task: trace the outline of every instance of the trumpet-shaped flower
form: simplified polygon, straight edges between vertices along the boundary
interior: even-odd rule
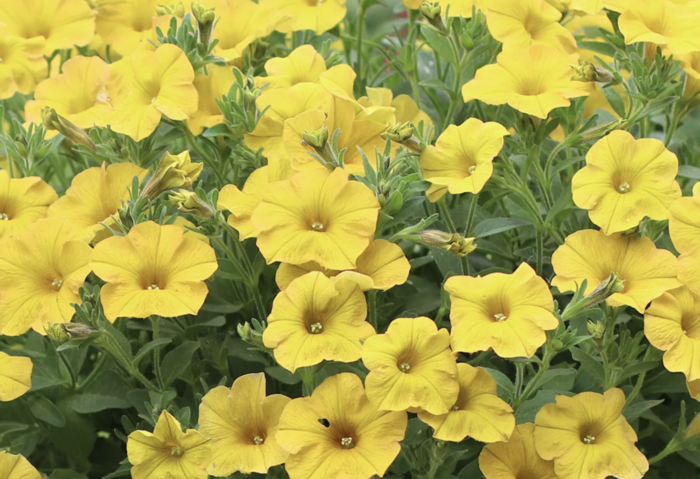
[[[335,270],[328,270],[322,267],[318,263],[312,262],[299,265],[295,265],[284,263],[277,269],[276,280],[278,287],[282,290],[286,289],[295,279],[312,271],[319,271],[328,277],[336,280],[347,279],[358,284],[362,290],[376,289],[385,291],[397,285],[405,283],[408,278],[411,267],[400,246],[382,239],[378,239],[373,241],[367,249],[358,257],[356,269],[343,271]]]
[[[476,99],[489,104],[498,105],[507,104],[521,112],[545,119],[550,111],[556,108],[570,106],[570,99],[589,95],[594,89],[594,84],[572,81],[571,65],[577,63],[578,55],[568,55],[546,45],[533,45],[524,50],[512,49],[503,52],[498,55],[496,64],[486,65],[477,71],[474,79],[463,86],[462,91],[465,103]]]
[[[0,318],[0,334],[13,336],[23,334],[31,328],[40,333],[45,334],[44,328],[49,323],[70,322],[76,309],[71,304],[82,302],[78,293],[90,271],[89,261],[93,250],[84,242],[74,240],[74,230],[66,219],[46,218],[35,222],[21,235],[0,241],[0,310],[3,314]]]
[[[202,398],[199,417],[199,431],[211,440],[212,461],[207,471],[210,475],[221,477],[228,476],[236,472],[266,474],[269,468],[281,464],[286,460],[288,453],[279,446],[276,438],[280,416],[290,400],[287,396],[277,394],[266,396],[266,381],[264,373],[243,375],[235,380],[231,389],[221,386],[212,389]]]
[[[27,39],[41,37],[45,39],[44,54],[51,55],[56,49],[71,49],[76,45],[80,46],[87,45],[92,40],[95,29],[95,22],[93,13],[86,0],[28,0],[20,2],[11,1],[0,4],[0,23],[7,25],[7,34]]]
[[[325,60],[321,54],[311,45],[303,45],[293,50],[287,57],[277,57],[269,59],[265,64],[265,71],[267,75],[264,77],[256,77],[256,84],[261,87],[267,84],[269,90],[277,88],[288,88],[301,83],[317,83],[321,75],[327,71]]]
[[[251,219],[254,226],[259,232],[257,244],[268,263],[277,261],[298,264],[314,261],[329,269],[355,269],[357,257],[369,246],[375,230],[380,205],[371,190],[359,182],[349,181],[348,174],[342,169],[338,168],[333,171],[322,169],[305,171],[295,175],[289,180],[269,184],[263,191],[261,204],[254,211]]]
[[[532,357],[540,346],[546,342],[546,331],[557,328],[559,321],[554,315],[554,302],[547,283],[526,263],[522,263],[513,274],[493,273],[484,277],[454,276],[448,279],[444,288],[451,295],[452,305],[450,316],[452,324],[452,348],[456,351],[472,353],[493,348],[497,355],[504,358],[523,357]]]
[[[284,465],[291,479],[345,479],[351,474],[354,479],[369,479],[376,475],[382,477],[401,450],[399,441],[403,440],[407,425],[407,414],[403,412],[391,412],[381,411],[367,399],[361,379],[350,373],[342,373],[328,378],[316,388],[309,397],[294,399],[287,405],[281,417],[276,437],[279,444],[291,454]]]
[[[232,68],[227,66],[208,65],[208,74],[197,73],[193,83],[198,93],[198,109],[190,117],[187,121],[189,130],[195,135],[201,134],[205,127],[211,127],[224,122],[224,117],[216,101],[222,99],[228,92],[235,80]]]
[[[285,33],[306,30],[313,30],[318,36],[334,27],[344,19],[347,11],[346,0],[262,0],[261,4],[272,10],[278,10],[286,13],[286,19],[276,26],[276,30]]]
[[[75,176],[65,195],[52,204],[48,210],[48,217],[66,217],[75,228],[77,237],[89,242],[94,240],[97,242],[111,235],[109,231],[102,223],[109,226],[114,224],[114,217],[117,211],[130,196],[129,191],[134,177],[138,177],[142,182],[148,171],[130,162],[112,164],[108,167],[104,164],[100,167],[93,167],[83,171]]]
[[[25,394],[32,386],[31,375],[33,368],[32,360],[28,357],[10,356],[6,353],[0,352],[0,401],[11,401]],[[1,473],[0,477],[3,477]]]
[[[192,429],[182,432],[182,425],[169,412],[164,410],[160,415],[153,433],[137,430],[128,435],[127,452],[129,461],[133,466],[131,470],[132,478],[137,479],[163,478],[184,479],[208,479],[206,470],[211,461],[210,441],[197,431]]]
[[[387,88],[374,88],[366,87],[367,96],[362,97],[357,100],[356,111],[356,119],[365,119],[384,123],[388,126],[393,126],[397,123],[411,123],[417,128],[422,121],[425,132],[429,127],[432,131],[434,127],[431,117],[420,109],[413,99],[408,95],[400,95],[394,98],[391,90]]]
[[[294,280],[288,288],[278,294],[273,303],[272,311],[268,318],[268,325],[263,335],[263,341],[266,347],[273,349],[275,358],[281,366],[293,372],[299,368],[318,364],[325,360],[331,361],[352,362],[360,359],[363,340],[375,334],[373,326],[365,321],[367,313],[367,305],[363,293],[355,283],[350,281],[332,281],[320,272],[311,272]]]
[[[41,479],[42,475],[30,464],[25,457],[19,454],[15,455],[4,452],[0,452],[0,478],[5,479]]]
[[[109,76],[109,65],[97,56],[89,57],[77,56],[66,61],[62,67],[62,73],[51,77],[43,81],[37,86],[33,100],[28,101],[25,106],[27,120],[38,123],[42,121],[41,110],[46,107],[51,107],[59,114],[80,128],[85,129],[104,124],[106,117],[112,112],[112,108],[106,86]]]
[[[604,479],[610,476],[631,479],[641,479],[649,468],[648,459],[633,445],[637,440],[636,433],[622,414],[625,403],[625,396],[622,390],[613,387],[603,394],[588,392],[580,393],[574,397],[556,396],[556,403],[543,406],[535,419],[535,448],[542,459],[554,461],[554,469],[559,479]]]
[[[43,55],[44,49],[44,41],[42,37],[33,38],[28,40],[23,38],[7,35],[5,26],[0,23],[0,99],[6,99],[11,97],[17,92],[28,94],[34,92],[37,84],[48,75],[47,62]]]
[[[678,260],[677,268],[679,280],[694,292],[700,295],[700,183],[696,183],[693,189],[693,197],[686,197],[676,200],[671,206],[670,212],[669,229],[671,238],[675,247],[681,254]]]
[[[518,50],[534,45],[547,45],[568,54],[575,53],[577,46],[574,37],[564,26],[559,23],[562,14],[545,0],[502,0],[490,4],[488,8],[487,20],[489,31],[495,39],[503,43],[503,50],[514,49]]]
[[[438,137],[435,146],[428,146],[421,154],[420,165],[424,172],[425,179],[433,184],[427,192],[428,198],[432,201],[436,201],[447,193],[458,194],[467,192],[475,194],[480,192],[493,173],[493,160],[502,149],[505,136],[510,134],[500,123],[490,122],[485,123],[475,118],[470,118],[459,126],[451,125]]]
[[[587,280],[586,294],[590,293],[614,272],[624,281],[624,290],[607,298],[607,304],[612,307],[631,306],[642,314],[649,303],[667,291],[682,286],[676,277],[676,258],[670,251],[658,249],[649,237],[623,236],[616,234],[607,237],[601,231],[589,230],[582,230],[569,235],[561,246],[552,255],[552,264],[556,275],[551,283],[563,292],[575,291]]]
[[[535,425],[531,423],[524,423],[516,426],[508,442],[501,442],[490,444],[483,448],[478,460],[480,469],[486,479],[559,479],[554,470],[554,465],[552,461],[546,461],[538,455],[535,446]]]
[[[172,120],[185,120],[198,110],[198,94],[193,82],[195,77],[193,68],[184,52],[173,44],[163,44],[155,51],[139,51],[129,57],[133,78],[130,92],[108,121],[114,131],[128,135],[136,141],[140,141],[154,132],[164,114]]]
[[[457,363],[458,372],[459,394],[456,401],[447,414],[439,415],[433,415],[427,412],[420,412],[418,416],[420,420],[431,426],[434,430],[433,437],[439,440],[461,442],[468,436],[478,441],[489,443],[507,441],[512,433],[515,426],[515,419],[512,408],[497,395],[497,385],[495,380],[484,368],[476,368],[464,363]]]
[[[39,177],[11,178],[6,170],[0,170],[0,239],[19,235],[25,232],[32,223],[46,216],[48,208],[58,197],[55,191]]]
[[[189,151],[186,150],[176,155],[166,152],[160,162],[156,170],[143,187],[141,195],[154,199],[162,193],[170,190],[182,188],[190,188],[199,177],[203,169],[203,163],[192,162]]]
[[[700,356],[700,296],[683,287],[668,292],[653,301],[645,313],[644,320],[644,329],[646,337],[653,346],[665,352],[663,359],[664,365],[670,372],[682,372],[686,375],[687,381],[694,381],[700,379],[700,364],[694,359]]]
[[[669,217],[668,209],[673,201],[681,196],[681,188],[675,180],[678,170],[678,160],[675,154],[666,149],[663,142],[655,139],[643,139],[637,140],[628,132],[617,130],[595,143],[586,156],[586,166],[575,174],[572,181],[573,201],[581,208],[589,210],[589,215],[592,222],[600,227],[606,235],[624,231],[637,226],[645,216],[655,220],[663,220]]]
[[[647,0],[643,2],[630,2],[618,20],[619,28],[625,39],[626,45],[645,41],[665,48],[670,54],[679,55],[700,51],[700,13],[678,6],[667,0]]]
[[[439,330],[434,321],[426,317],[399,318],[392,321],[386,332],[369,338],[365,341],[362,352],[362,361],[370,372],[365,380],[368,399],[381,410],[402,411],[411,409],[425,411],[433,415],[447,414],[458,399],[459,387],[457,372],[456,359],[449,347],[449,332],[445,329]]]
[[[218,267],[214,250],[208,245],[191,236],[184,236],[184,227],[173,225],[160,225],[150,221],[134,226],[125,237],[113,237],[105,239],[96,246],[91,265],[96,275],[106,282],[101,291],[101,300],[106,318],[113,322],[119,317],[146,318],[152,315],[173,317],[198,313],[208,293],[208,289],[204,281],[212,275]]]

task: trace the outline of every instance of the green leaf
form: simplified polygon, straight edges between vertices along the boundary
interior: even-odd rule
[[[514,386],[512,382],[506,375],[499,371],[495,369],[489,368],[483,368],[496,380],[499,390],[500,390],[498,394],[500,396],[505,400],[508,401],[513,397],[514,390]]]
[[[421,32],[427,43],[432,48],[436,55],[439,55],[441,58],[454,65],[457,64],[455,53],[450,43],[446,37],[441,34],[435,29],[425,24],[421,24]]]
[[[534,397],[524,402],[516,411],[516,419],[517,423],[534,422],[536,415],[544,405],[555,402],[555,397],[559,394],[555,391],[551,390],[540,390]]]
[[[48,479],[89,479],[86,475],[78,473],[70,469],[55,469]]]
[[[150,342],[141,347],[138,352],[135,356],[133,362],[135,367],[137,367],[141,360],[153,349],[158,346],[163,346],[168,344],[172,342],[172,339],[168,338],[162,338]]]
[[[418,83],[419,85],[425,88],[429,88],[443,90],[451,94],[452,94],[451,88],[446,84],[442,81],[437,79],[427,79],[429,80],[424,80]]]
[[[228,126],[224,123],[220,123],[211,127],[206,128],[203,133],[203,137],[218,137],[220,136],[234,138],[234,136]]]
[[[61,428],[65,426],[66,422],[64,415],[61,412],[48,398],[40,395],[34,395],[29,401],[29,407],[32,414],[37,418],[53,426]]]
[[[605,374],[603,366],[586,352],[579,348],[573,348],[570,350],[574,360],[578,361],[582,365],[583,369],[590,374],[602,384],[605,380]]]
[[[644,361],[633,365],[625,369],[617,380],[618,384],[627,379],[636,376],[653,369],[659,364],[658,361]]]
[[[532,226],[531,222],[526,220],[515,218],[490,218],[480,222],[474,229],[473,234],[475,238],[480,238],[500,233],[523,226]]]
[[[110,370],[106,370],[99,375],[82,393],[72,398],[72,407],[74,411],[83,414],[88,414],[98,412],[107,409],[128,408],[132,405],[126,400],[128,390],[121,377],[116,371]]]
[[[280,366],[271,367],[265,368],[265,372],[271,377],[284,384],[292,385],[297,384],[301,382],[301,378],[297,375],[285,369]]]
[[[563,391],[572,390],[575,378],[576,369],[570,368],[559,368],[555,369],[549,369],[542,375],[542,379],[540,383],[540,388],[545,389]]]
[[[620,95],[613,87],[607,87],[602,89],[609,103],[615,112],[621,117],[625,117],[625,107],[623,99]]]
[[[603,42],[587,41],[578,41],[578,47],[588,50],[605,55],[611,57],[615,57],[615,48],[611,45],[607,43]]]
[[[0,424],[0,441],[2,441],[3,436],[10,433],[24,430],[28,429],[29,426],[25,424],[16,422],[2,421]]]
[[[678,176],[686,178],[700,180],[700,168],[694,166],[686,165],[682,165],[679,167]]]
[[[200,343],[193,341],[187,341],[166,354],[162,361],[161,368],[162,377],[166,387],[172,383],[179,375],[186,371],[190,364],[192,357],[196,350],[200,348]]]
[[[664,399],[658,400],[650,400],[640,401],[628,406],[623,410],[623,415],[629,422],[637,418],[646,411],[664,402]]]

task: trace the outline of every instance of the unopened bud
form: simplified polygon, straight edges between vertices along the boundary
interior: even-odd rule
[[[584,309],[591,308],[604,301],[613,294],[623,292],[625,280],[621,279],[617,273],[611,273],[611,275],[600,283],[592,292],[583,298],[584,305]]]
[[[398,123],[388,128],[385,132],[381,134],[381,138],[385,140],[391,140],[404,146],[408,149],[416,152],[421,153],[423,149],[418,139],[414,135],[414,127],[409,121],[404,123]]]
[[[58,114],[55,109],[47,106],[42,109],[41,114],[44,126],[49,130],[54,130],[64,135],[66,139],[75,144],[82,144],[89,147],[95,151],[96,147],[87,133],[76,125]]]
[[[88,337],[97,330],[81,323],[50,323],[45,327],[46,335],[52,340],[58,343],[63,343],[72,339],[84,339]]]
[[[594,64],[593,63],[581,60],[578,65],[571,65],[575,72],[575,74],[572,78],[572,80],[582,82],[595,82],[608,83],[614,80],[613,74],[607,70]]]
[[[157,5],[156,10],[157,15],[161,16],[166,15],[172,15],[181,18],[183,18],[185,14],[185,9],[183,3],[179,3],[176,5]]]
[[[446,33],[446,29],[443,20],[441,16],[441,7],[439,3],[428,2],[424,2],[419,6],[419,11],[428,21],[432,26],[441,31]]]
[[[181,189],[176,192],[172,193],[168,198],[171,204],[177,207],[179,212],[194,214],[206,218],[213,218],[215,213],[212,208],[195,193],[188,190]]]
[[[242,340],[251,345],[261,349],[265,349],[265,347],[262,338],[262,334],[265,330],[258,331],[254,324],[252,328],[250,323],[246,322],[247,323],[239,324],[237,326],[237,331]]]
[[[199,3],[191,3],[191,10],[197,22],[199,37],[199,41],[203,44],[205,48],[208,48],[211,40],[215,18],[215,8],[206,8]]]
[[[152,200],[162,193],[169,190],[181,188],[189,188],[199,176],[203,168],[203,164],[191,162],[189,151],[185,151],[176,156],[166,152],[156,170],[144,187],[141,194],[142,197],[148,196]]]
[[[246,342],[250,342],[252,338],[252,330],[250,324],[251,323],[246,322],[245,323],[237,325],[237,332],[240,337]]]
[[[464,34],[460,36],[460,43],[465,49],[469,51],[473,49],[475,46],[474,42],[470,35],[466,34]]]
[[[606,329],[604,322],[595,322],[589,320],[587,324],[587,331],[593,338],[597,340],[602,339],[605,333]]]
[[[465,238],[455,233],[448,233],[437,230],[426,230],[417,234],[421,242],[427,245],[437,247],[449,251],[453,254],[462,257],[466,256],[475,250],[477,245],[473,244],[474,238]]]
[[[324,148],[328,140],[329,136],[329,131],[326,124],[319,129],[314,131],[305,131],[302,136],[304,142],[315,149],[319,150]]]

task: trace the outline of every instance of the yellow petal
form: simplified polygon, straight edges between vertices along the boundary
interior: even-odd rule
[[[41,479],[41,474],[29,463],[25,457],[19,454],[15,455],[4,452],[0,452],[0,478],[5,479]]]
[[[33,365],[31,358],[15,356],[10,356],[5,353],[0,352],[0,401],[11,401],[21,396],[31,388],[31,376]]]

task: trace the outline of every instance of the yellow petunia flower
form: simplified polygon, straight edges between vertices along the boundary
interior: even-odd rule
[[[49,323],[70,322],[75,312],[73,303],[81,304],[81,299],[78,293],[90,271],[89,265],[92,249],[84,242],[74,240],[75,233],[70,223],[66,219],[46,218],[35,222],[22,234],[12,238],[6,238],[0,242],[0,293],[0,334],[12,336],[25,334],[30,328],[45,335],[44,327]]]
[[[475,194],[480,192],[493,173],[493,160],[503,148],[504,138],[509,134],[505,127],[495,122],[484,122],[475,118],[469,118],[461,126],[451,125],[438,137],[435,146],[429,146],[421,153],[420,166],[423,170],[425,179],[432,184],[426,194],[429,200],[435,202],[447,193],[460,194],[467,192]]]
[[[6,99],[12,97],[15,93],[30,94],[34,91],[38,83],[48,75],[48,69],[47,62],[43,55],[44,49],[44,41],[42,37],[33,38],[29,40],[7,34],[5,25],[0,24],[0,99]]]
[[[51,77],[43,81],[37,86],[33,100],[28,101],[25,106],[26,119],[35,123],[42,123],[41,110],[46,107],[51,107],[59,114],[80,128],[87,129],[97,125],[103,125],[107,116],[112,112],[112,108],[106,86],[110,72],[109,65],[97,56],[89,57],[77,56],[66,61],[62,66],[62,73]]]
[[[282,263],[278,269],[275,277],[277,285],[281,290],[285,290],[293,280],[315,270],[321,272],[326,276],[335,280],[346,279],[357,283],[363,291],[374,289],[385,291],[397,285],[404,284],[408,278],[411,266],[400,246],[382,239],[378,239],[373,241],[367,249],[358,257],[356,269],[343,271],[335,270],[328,270],[313,262],[297,265]]]
[[[700,296],[683,287],[668,292],[653,301],[645,313],[644,320],[644,331],[647,338],[653,346],[665,352],[663,359],[664,365],[670,372],[684,372],[688,381],[694,381],[700,379],[700,364],[694,359],[700,356]]]
[[[199,431],[211,440],[212,461],[207,470],[209,474],[218,477],[225,477],[237,472],[266,474],[269,468],[281,464],[286,460],[288,453],[279,446],[276,438],[280,416],[291,398],[278,394],[266,396],[266,381],[264,373],[242,375],[235,380],[231,389],[221,386],[211,389],[202,399],[199,416]]]
[[[252,213],[260,203],[263,191],[271,183],[287,180],[292,176],[291,168],[286,168],[282,165],[267,165],[256,170],[249,176],[241,191],[234,185],[225,185],[220,192],[218,202],[218,209],[227,209],[230,213],[227,222],[238,231],[241,239],[257,237],[258,233],[251,220]]]
[[[452,347],[455,351],[471,353],[492,348],[497,355],[505,358],[532,357],[546,341],[545,331],[556,329],[560,321],[553,315],[554,303],[548,284],[526,263],[522,263],[513,274],[493,273],[484,277],[454,276],[448,279],[445,284],[445,290],[450,294],[452,305],[450,316],[452,327]]]
[[[466,437],[470,437],[478,441],[488,443],[508,441],[515,427],[515,419],[512,408],[497,395],[497,384],[494,378],[483,368],[476,368],[464,363],[457,363],[458,372],[459,394],[455,403],[447,414],[439,415],[433,415],[427,412],[418,413],[419,419],[429,425],[434,429],[433,437],[440,440],[458,442],[463,441]]]
[[[586,155],[586,166],[575,174],[572,181],[573,200],[580,208],[589,210],[590,219],[607,235],[624,231],[637,226],[645,216],[655,220],[663,220],[669,217],[668,209],[673,201],[681,196],[681,188],[675,180],[678,170],[678,160],[675,154],[666,149],[662,141],[645,138],[637,140],[627,131],[617,130],[596,142]]]
[[[646,0],[642,2],[630,2],[626,9],[618,19],[619,28],[625,39],[626,44],[645,42],[657,45],[664,48],[669,54],[681,55],[700,50],[700,13],[678,6],[667,0]]]
[[[266,347],[274,349],[274,357],[281,366],[293,372],[298,368],[316,365],[324,361],[352,362],[360,359],[363,340],[375,334],[373,326],[365,321],[367,314],[367,305],[364,295],[358,286],[350,281],[332,281],[320,272],[311,272],[294,280],[288,288],[278,294],[273,303],[272,311],[268,318],[268,325],[263,335],[263,341]]]
[[[270,10],[283,12],[286,16],[285,20],[274,28],[283,33],[306,30],[313,30],[318,36],[334,27],[344,19],[347,11],[346,0],[261,0],[261,4]]]
[[[535,448],[535,425],[531,423],[524,423],[516,426],[508,442],[503,442],[490,444],[483,448],[478,459],[480,469],[486,479],[559,479],[554,470],[554,465],[552,461],[546,461],[539,457]]]
[[[677,263],[678,279],[696,294],[700,294],[700,182],[693,187],[693,197],[686,197],[678,199],[672,204],[670,209],[669,230],[671,238],[676,249],[681,253]]]
[[[352,373],[343,373],[330,377],[317,387],[309,397],[294,399],[287,405],[281,417],[276,441],[290,454],[285,467],[291,479],[309,479],[322,477],[326,479],[345,479],[351,474],[354,479],[369,479],[376,475],[382,477],[401,451],[399,441],[403,440],[407,425],[407,414],[403,412],[389,412],[381,411],[367,399],[361,380]]]
[[[298,173],[289,180],[269,184],[262,192],[262,201],[252,214],[252,223],[259,232],[257,244],[268,264],[276,261],[297,264],[315,261],[325,268],[334,269],[354,269],[359,256],[369,245],[374,234],[380,205],[371,190],[361,183],[349,180],[347,172],[339,168],[329,172],[326,168]]]
[[[80,46],[87,45],[92,40],[95,29],[94,15],[86,0],[28,0],[19,2],[15,1],[8,1],[0,3],[0,22],[6,25],[8,34],[27,39],[41,37],[45,39],[44,55],[50,55],[57,49],[71,49],[76,45]]]
[[[321,75],[327,71],[325,60],[321,54],[311,45],[303,45],[293,50],[287,57],[275,57],[267,60],[264,67],[267,75],[263,77],[256,77],[256,84],[260,87],[268,84],[268,89],[283,88],[288,88],[301,83],[318,83]]]
[[[283,137],[285,121],[308,111],[319,111],[327,115],[331,115],[333,110],[333,98],[322,85],[314,83],[298,83],[290,87],[266,89],[258,98],[256,102],[257,106],[260,111],[267,109],[252,132],[244,134],[245,143],[253,152],[263,147],[263,154],[268,160],[269,164],[282,162],[289,163]]]
[[[556,395],[556,403],[544,405],[535,418],[535,448],[542,459],[554,461],[554,468],[559,479],[604,479],[610,476],[638,479],[642,478],[649,468],[648,460],[634,445],[638,436],[622,414],[625,403],[625,396],[622,390],[613,387],[603,394],[584,392],[572,397]]]
[[[216,101],[226,95],[235,81],[232,68],[227,66],[212,65],[208,65],[208,70],[207,74],[196,73],[193,83],[198,93],[198,109],[190,117],[187,121],[188,127],[193,134],[197,135],[201,134],[205,127],[211,127],[224,122],[224,117]]]
[[[676,257],[669,251],[657,248],[649,237],[623,236],[619,234],[607,236],[600,231],[590,230],[582,230],[569,235],[561,246],[552,255],[552,264],[556,275],[550,283],[563,292],[575,291],[585,279],[588,283],[584,294],[589,294],[603,281],[615,272],[624,282],[624,290],[607,298],[607,304],[612,307],[631,306],[642,314],[649,303],[666,292],[682,285],[676,277]]]
[[[128,135],[137,142],[153,134],[163,115],[173,120],[186,120],[198,110],[198,94],[193,82],[195,77],[193,68],[184,52],[173,44],[163,44],[155,51],[139,51],[129,57],[133,78],[128,95],[112,115],[108,122],[114,131]]]
[[[387,88],[374,88],[366,87],[367,96],[362,97],[357,100],[356,111],[356,119],[364,119],[386,123],[387,126],[392,126],[398,123],[411,123],[417,128],[422,120],[424,127],[424,131],[427,127],[434,128],[433,122],[429,115],[420,109],[412,98],[408,95],[403,94],[394,98],[391,90]]]
[[[457,376],[456,356],[451,351],[449,345],[449,332],[445,329],[439,330],[434,321],[426,317],[398,318],[390,323],[386,333],[370,337],[365,341],[362,351],[362,361],[370,372],[365,381],[368,399],[381,410],[401,411],[410,410],[422,410],[434,415],[447,414],[458,399],[459,387]]]
[[[106,282],[101,291],[101,300],[106,318],[113,323],[118,317],[146,318],[152,315],[173,317],[198,313],[209,291],[204,281],[214,273],[218,266],[214,250],[208,245],[191,236],[184,236],[184,227],[173,225],[161,225],[150,221],[134,226],[125,237],[110,237],[99,243],[95,248],[91,264],[96,275]]]
[[[114,224],[114,217],[129,197],[133,178],[138,177],[142,182],[148,171],[130,162],[124,162],[105,166],[88,168],[75,176],[65,195],[59,199],[48,208],[48,217],[60,217],[67,218],[75,228],[77,237],[89,242],[93,241],[98,242],[112,234],[101,222],[110,226]]]
[[[497,2],[493,2],[488,6],[487,22],[490,33],[497,40],[503,43],[503,49],[506,51],[511,49],[520,50],[533,45],[548,45],[562,52],[570,54],[575,52],[577,47],[574,37],[564,26],[559,23],[562,14],[545,0],[501,0]]]
[[[20,454],[15,455],[0,451],[0,478],[5,479],[41,479],[42,475],[29,463],[25,457]]]
[[[687,386],[690,396],[694,399],[698,401],[700,401],[700,380],[696,380],[691,382],[687,382]]]
[[[208,479],[206,470],[211,461],[210,441],[197,431],[192,428],[183,433],[181,423],[168,412],[164,410],[160,415],[157,423],[152,433],[140,430],[134,431],[128,436],[127,447],[127,453],[129,461],[133,466],[131,472],[133,479],[150,479],[155,477],[174,479]]]
[[[16,178],[11,178],[7,170],[0,170],[0,239],[19,235],[25,232],[31,224],[47,215],[48,208],[58,197],[53,188],[38,177]]]
[[[33,366],[32,360],[28,357],[12,356],[0,351],[0,401],[11,401],[23,395],[30,389],[32,384],[31,377]],[[3,477],[1,473],[0,477]]]
[[[594,90],[594,84],[572,81],[572,64],[577,64],[578,55],[567,55],[549,46],[543,45],[534,45],[524,50],[514,49],[500,53],[497,58],[497,64],[486,65],[477,71],[474,79],[463,86],[462,91],[465,102],[479,100],[492,105],[501,105],[506,103],[518,111],[544,119],[552,109],[569,106],[571,98],[586,96]]]
[[[686,99],[691,100],[691,105],[697,105],[698,100],[700,100],[696,95],[700,90],[700,51],[685,55],[684,55],[679,58],[686,74],[684,90],[683,91],[683,98]]]

